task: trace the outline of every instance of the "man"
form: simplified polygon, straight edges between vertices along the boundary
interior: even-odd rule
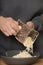
[[[43,31],[43,0],[0,0],[0,54],[8,50],[16,50],[14,49],[18,50],[22,50],[26,48],[16,40],[14,36],[18,33],[19,29],[19,26],[17,20],[20,19],[25,23],[27,24],[27,26],[35,28],[37,31]],[[43,47],[43,39],[42,41],[43,36],[42,38],[43,34],[40,32],[39,40],[38,38],[36,42],[34,45],[34,47],[35,51],[39,51],[41,56],[42,58],[43,56],[43,51],[42,53]],[[3,35],[3,33],[4,33],[4,34]]]

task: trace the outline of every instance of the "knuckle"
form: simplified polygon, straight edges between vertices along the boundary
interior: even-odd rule
[[[11,17],[9,17],[9,20],[13,20],[13,18]]]
[[[10,16],[9,19],[12,19]]]

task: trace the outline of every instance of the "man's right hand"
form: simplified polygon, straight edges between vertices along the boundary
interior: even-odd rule
[[[5,17],[1,16],[0,19],[0,29],[6,36],[15,35],[16,35],[19,30],[19,26],[17,21],[16,21],[10,17],[8,18],[9,17]]]

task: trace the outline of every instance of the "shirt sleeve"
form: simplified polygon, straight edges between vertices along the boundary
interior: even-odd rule
[[[43,14],[39,15],[41,16],[36,16],[36,17],[32,19],[33,24],[34,22],[35,28],[35,29],[39,31],[43,31]]]

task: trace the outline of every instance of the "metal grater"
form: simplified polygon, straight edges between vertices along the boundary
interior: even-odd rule
[[[20,26],[22,27],[15,37],[18,41],[24,45],[25,44],[23,44],[27,37],[31,37],[33,42],[32,45],[33,45],[39,34],[39,32],[35,30],[30,28],[24,23],[20,20],[18,21]],[[26,46],[26,51],[31,52],[33,52],[33,47],[31,48],[32,47],[28,48]],[[28,43],[28,45],[29,45],[29,44]],[[30,49],[30,50],[29,51],[29,49]]]

